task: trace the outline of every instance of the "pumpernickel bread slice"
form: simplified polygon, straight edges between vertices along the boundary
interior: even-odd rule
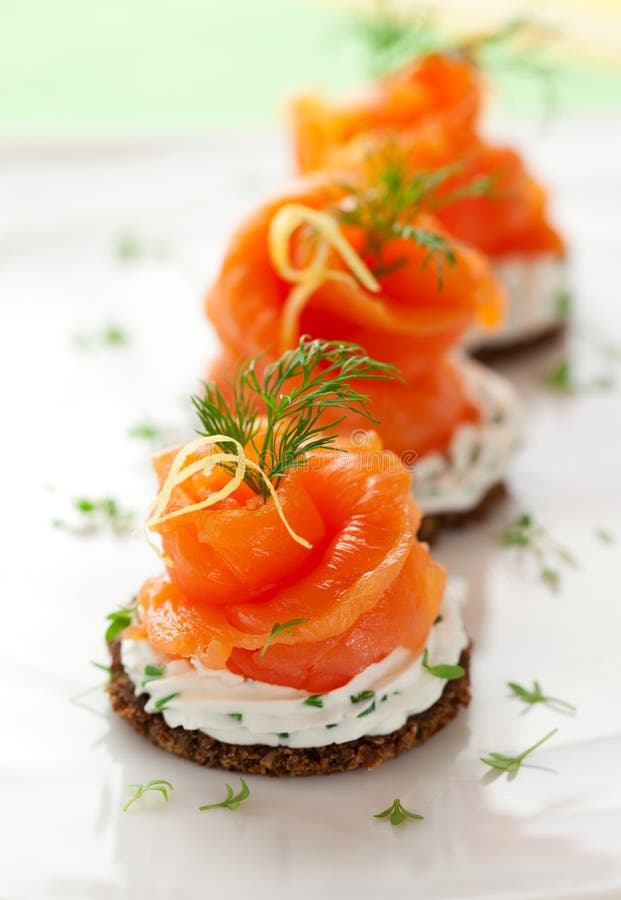
[[[370,770],[384,762],[426,741],[455,718],[461,706],[467,707],[470,701],[469,678],[470,645],[463,651],[459,664],[466,670],[463,678],[447,682],[443,694],[433,706],[421,713],[410,716],[404,725],[396,731],[382,736],[365,736],[357,740],[315,748],[296,748],[230,744],[219,741],[199,731],[167,726],[162,713],[146,713],[144,708],[148,698],[146,693],[137,695],[132,682],[125,672],[121,663],[119,640],[111,642],[112,675],[108,690],[114,712],[129,723],[137,732],[164,750],[204,766],[242,773],[276,776],[303,776],[341,772],[362,768]]]
[[[552,346],[560,341],[565,337],[567,330],[567,322],[559,322],[551,325],[533,334],[520,338],[516,338],[499,343],[484,344],[468,351],[471,356],[483,363],[494,363],[515,358],[541,348]]]
[[[424,515],[417,535],[418,540],[432,544],[443,530],[461,528],[471,523],[485,519],[493,507],[507,495],[507,490],[503,481],[491,486],[477,506],[469,510],[443,513],[433,513]]]

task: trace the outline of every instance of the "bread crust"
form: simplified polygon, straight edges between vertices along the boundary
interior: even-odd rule
[[[485,519],[490,512],[508,494],[504,482],[498,482],[490,487],[487,492],[477,506],[469,510],[443,513],[433,513],[424,515],[417,535],[418,540],[433,544],[441,531],[448,529],[455,529],[462,528],[471,523]]]
[[[114,712],[128,723],[141,735],[164,750],[203,766],[246,774],[259,774],[273,777],[323,775],[362,768],[370,770],[426,741],[455,718],[462,706],[467,707],[470,701],[469,679],[470,645],[461,653],[460,664],[466,671],[462,678],[448,682],[439,700],[427,710],[409,717],[401,728],[387,735],[362,737],[345,743],[312,748],[273,747],[265,745],[238,745],[221,742],[199,731],[167,726],[162,713],[147,713],[144,708],[148,698],[144,692],[137,696],[132,682],[121,664],[120,641],[116,640],[109,645],[112,660],[111,681],[107,689]]]
[[[555,343],[559,341],[565,337],[567,330],[567,322],[560,322],[549,326],[534,334],[524,337],[497,344],[491,343],[487,345],[483,344],[475,349],[468,351],[471,356],[483,363],[491,363],[504,361]]]

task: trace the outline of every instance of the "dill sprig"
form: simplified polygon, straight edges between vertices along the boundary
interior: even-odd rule
[[[256,456],[257,463],[275,487],[286,471],[302,465],[306,454],[310,451],[332,447],[337,437],[335,430],[344,418],[343,414],[327,422],[324,415],[328,410],[357,412],[375,424],[378,420],[369,411],[367,395],[354,388],[352,383],[368,380],[389,380],[397,377],[396,367],[370,359],[361,347],[350,343],[314,340],[302,336],[297,347],[287,352],[278,360],[259,372],[258,359],[253,359],[240,368],[232,383],[232,401],[227,401],[216,384],[205,384],[203,396],[191,398],[203,429],[199,433],[207,436],[217,434],[227,435],[244,446],[250,446]],[[268,495],[267,486],[257,473],[247,470],[244,481],[265,500]],[[223,441],[221,447],[226,452],[234,452],[234,445]],[[230,463],[223,466],[230,470]]]
[[[372,78],[385,75],[414,59],[431,52],[448,53],[463,57],[477,67],[498,73],[503,71],[532,76],[540,81],[550,99],[552,77],[554,70],[548,55],[553,39],[558,36],[557,29],[524,16],[513,17],[495,29],[461,37],[444,28],[430,10],[406,14],[388,2],[378,2],[370,12],[352,17],[351,30],[366,52],[367,69]]]
[[[406,263],[407,258],[398,258],[387,263],[382,260],[382,252],[387,242],[398,239],[410,241],[425,249],[426,253],[421,264],[423,270],[432,260],[435,265],[439,284],[442,285],[444,262],[454,266],[456,260],[451,245],[444,237],[429,229],[414,224],[423,204],[455,170],[455,166],[445,167],[434,172],[421,172],[412,176],[408,174],[404,159],[392,149],[369,161],[369,180],[372,186],[361,188],[348,184],[342,185],[347,195],[347,202],[336,208],[336,216],[342,224],[359,229],[364,233],[366,245],[363,249],[363,256],[372,257],[372,271],[377,276],[385,275]]]
[[[150,791],[159,792],[168,802],[168,790],[175,790],[170,782],[160,779],[155,779],[143,784],[132,784],[128,787],[135,789],[134,792],[128,801],[123,807],[123,811],[127,811],[130,807],[146,793]]]
[[[411,175],[404,155],[393,145],[367,159],[370,187],[361,188],[351,184],[341,184],[347,195],[346,201],[334,210],[341,224],[359,229],[364,233],[366,243],[362,255],[370,258],[372,271],[378,277],[388,274],[406,263],[408,259],[401,257],[387,262],[382,259],[382,252],[386,243],[392,240],[404,240],[413,242],[426,251],[421,264],[422,271],[432,262],[435,266],[439,287],[443,285],[444,264],[455,265],[456,259],[451,243],[443,236],[430,229],[416,225],[417,218],[423,208],[433,211],[465,197],[489,195],[497,180],[494,176],[477,176],[447,192],[439,193],[439,189],[447,180],[463,172],[463,163],[456,162],[433,171],[421,171]]]
[[[352,30],[366,51],[368,71],[375,78],[390,71],[413,56],[435,49],[438,44],[438,35],[428,10],[414,14],[406,14],[384,2],[376,4],[375,10],[369,13],[355,15],[352,19]]]

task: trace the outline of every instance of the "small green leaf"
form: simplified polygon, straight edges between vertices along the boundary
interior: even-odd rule
[[[274,638],[283,633],[293,634],[291,630],[294,627],[308,622],[308,618],[300,618],[298,619],[294,619],[284,623],[275,623],[272,627],[269,635],[264,645],[259,654],[259,658],[263,658]]]
[[[459,665],[454,665],[442,664],[431,666],[428,663],[428,649],[425,647],[422,660],[422,667],[430,674],[436,677],[447,680],[455,680],[461,678],[465,675],[465,669]]]
[[[375,692],[372,690],[364,690],[359,693],[354,695],[350,695],[350,701],[355,704],[369,700],[375,698]]]
[[[232,811],[236,810],[242,802],[249,797],[250,791],[244,779],[240,777],[241,788],[238,794],[235,795],[232,787],[226,783],[226,796],[225,800],[218,803],[207,804],[199,807],[199,810],[203,811],[220,808],[225,808]]]
[[[113,677],[113,672],[112,667],[98,662],[90,660],[92,666],[106,673],[108,677],[108,682],[111,682]]]
[[[235,713],[230,713],[228,714],[229,718],[230,718],[238,722],[242,722],[243,720],[243,714],[241,713],[233,712]]]
[[[311,695],[304,700],[302,704],[323,709],[324,703],[323,695]]]
[[[159,666],[147,664],[144,668],[144,677],[142,681],[142,687],[145,687],[150,681],[161,678],[164,674],[165,670],[165,665]]]
[[[369,715],[374,712],[376,708],[376,703],[374,699],[369,707],[358,713],[357,718],[365,717]]]
[[[506,771],[510,773],[517,772],[527,757],[535,750],[557,733],[558,729],[555,728],[540,740],[523,752],[515,756],[511,756],[495,752],[489,753],[487,757],[482,757],[481,761],[490,767],[499,770]]]
[[[533,705],[537,703],[542,703],[553,708],[559,708],[572,713],[576,713],[576,707],[564,700],[557,698],[545,695],[538,681],[534,681],[532,689],[528,689],[514,682],[508,682],[507,685],[516,697],[526,704]]]
[[[159,712],[163,712],[168,708],[168,704],[174,699],[181,695],[178,691],[157,700],[154,705],[156,710]]]
[[[135,789],[134,793],[123,807],[123,811],[127,811],[131,806],[134,803],[143,796],[146,792],[150,791],[159,792],[168,802],[168,790],[173,790],[173,786],[170,782],[160,779],[156,779],[143,784],[133,784],[129,786]]]
[[[379,813],[374,815],[375,818],[386,818],[390,817],[390,821],[393,826],[398,826],[407,820],[405,819],[423,820],[425,817],[419,814],[410,812],[403,807],[400,800],[396,797],[391,806]]]
[[[105,640],[109,643],[115,640],[119,635],[123,631],[132,624],[135,614],[135,606],[121,608],[107,615],[106,618],[110,623],[105,633]]]
[[[103,339],[106,344],[113,345],[124,345],[128,343],[128,339],[127,336],[123,330],[117,326],[112,325],[106,328],[103,335]]]
[[[537,564],[540,578],[544,584],[554,591],[559,589],[561,582],[561,573],[557,567],[552,564],[554,560],[559,560],[567,565],[575,567],[576,561],[573,555],[563,546],[552,538],[549,532],[535,521],[530,514],[522,514],[497,536],[503,546],[520,548],[531,554]]]

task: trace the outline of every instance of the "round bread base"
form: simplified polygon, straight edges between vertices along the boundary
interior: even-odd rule
[[[552,325],[541,331],[522,338],[515,339],[500,343],[483,344],[473,349],[467,350],[471,356],[484,363],[499,362],[505,359],[510,359],[555,343],[565,336],[567,329],[567,322],[560,322]]]
[[[462,528],[473,522],[484,520],[493,507],[506,497],[507,491],[504,482],[498,482],[490,487],[478,505],[468,510],[451,512],[435,513],[424,515],[417,535],[418,540],[430,543],[435,541],[442,530]]]
[[[468,706],[470,699],[469,681],[470,645],[462,652],[460,662],[466,673],[459,679],[447,682],[441,697],[433,706],[423,712],[410,716],[400,729],[383,736],[367,736],[344,743],[312,748],[271,747],[266,745],[238,745],[221,742],[199,731],[167,726],[162,713],[146,713],[144,708],[148,698],[145,693],[136,696],[133,684],[122,667],[120,656],[120,644],[118,640],[110,644],[112,680],[107,688],[114,712],[129,723],[137,732],[164,750],[203,766],[242,773],[276,776],[305,776],[341,772],[362,768],[369,770],[426,741],[455,718],[461,706]]]

